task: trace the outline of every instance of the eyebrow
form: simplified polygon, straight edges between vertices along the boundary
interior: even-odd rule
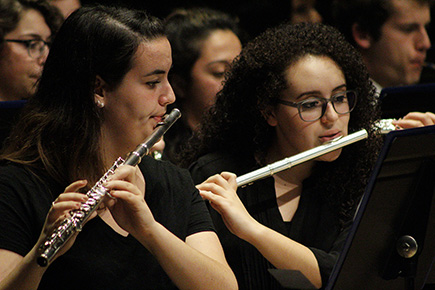
[[[25,34],[18,36],[20,38],[21,37],[34,39],[43,40],[43,37],[41,35],[33,33],[28,33],[30,34]],[[50,34],[50,36],[49,39],[51,36]]]
[[[232,63],[227,60],[215,60],[217,61],[213,61],[207,64],[207,65],[211,65],[217,63],[228,64]]]
[[[144,77],[146,77],[154,75],[158,75],[165,74],[166,72],[166,71],[158,69],[156,70],[155,70],[143,76]]]
[[[314,90],[312,91],[305,92],[301,94],[298,96],[297,96],[296,100],[300,99],[302,97],[308,95],[321,93],[318,91]],[[341,84],[343,85],[340,85],[336,87],[332,90],[333,92],[340,89],[345,88],[346,88],[347,85],[345,84]]]

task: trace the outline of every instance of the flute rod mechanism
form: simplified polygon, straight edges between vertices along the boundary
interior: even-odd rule
[[[281,171],[285,170],[302,163],[313,159],[338,149],[356,142],[368,138],[367,130],[363,129],[356,132],[316,147],[287,158],[281,160],[258,169],[249,173],[240,176],[236,178],[237,185],[238,187],[245,186],[257,180],[265,178],[273,175]]]
[[[45,267],[52,261],[56,254],[68,241],[73,235],[81,230],[83,226],[90,217],[98,208],[103,201],[104,197],[109,194],[108,189],[104,187],[104,184],[120,165],[129,165],[134,166],[141,162],[141,159],[150,152],[151,147],[157,142],[181,115],[181,112],[177,109],[173,109],[155,129],[151,135],[142,143],[137,146],[135,150],[130,153],[125,160],[119,157],[113,165],[87,193],[88,200],[81,205],[80,209],[76,210],[70,212],[70,217],[65,218],[58,227],[43,242],[39,247],[40,254],[37,258],[37,262],[41,267]]]

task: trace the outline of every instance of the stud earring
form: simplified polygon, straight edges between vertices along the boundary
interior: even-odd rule
[[[104,108],[104,103],[99,100],[97,100],[96,103],[97,107],[100,108]]]

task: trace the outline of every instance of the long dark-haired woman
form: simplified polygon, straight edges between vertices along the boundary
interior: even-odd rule
[[[170,47],[160,20],[139,11],[97,6],[78,9],[65,21],[54,41],[43,72],[36,95],[30,100],[1,157],[0,180],[0,289],[235,289],[237,285],[235,278],[227,264],[208,212],[187,171],[182,171],[168,163],[145,157],[138,167],[120,166],[105,186],[116,200],[109,200],[85,226],[80,234],[74,237],[66,244],[48,267],[40,267],[36,261],[42,241],[68,216],[70,210],[78,209],[88,198],[83,192],[93,186],[119,156],[124,156],[145,140],[162,120],[167,106],[176,99],[168,80],[168,73],[172,64]]]

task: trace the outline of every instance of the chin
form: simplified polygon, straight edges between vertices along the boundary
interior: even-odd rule
[[[328,153],[319,157],[317,160],[327,162],[332,162],[338,159],[341,154],[342,149],[341,148],[334,151]]]

